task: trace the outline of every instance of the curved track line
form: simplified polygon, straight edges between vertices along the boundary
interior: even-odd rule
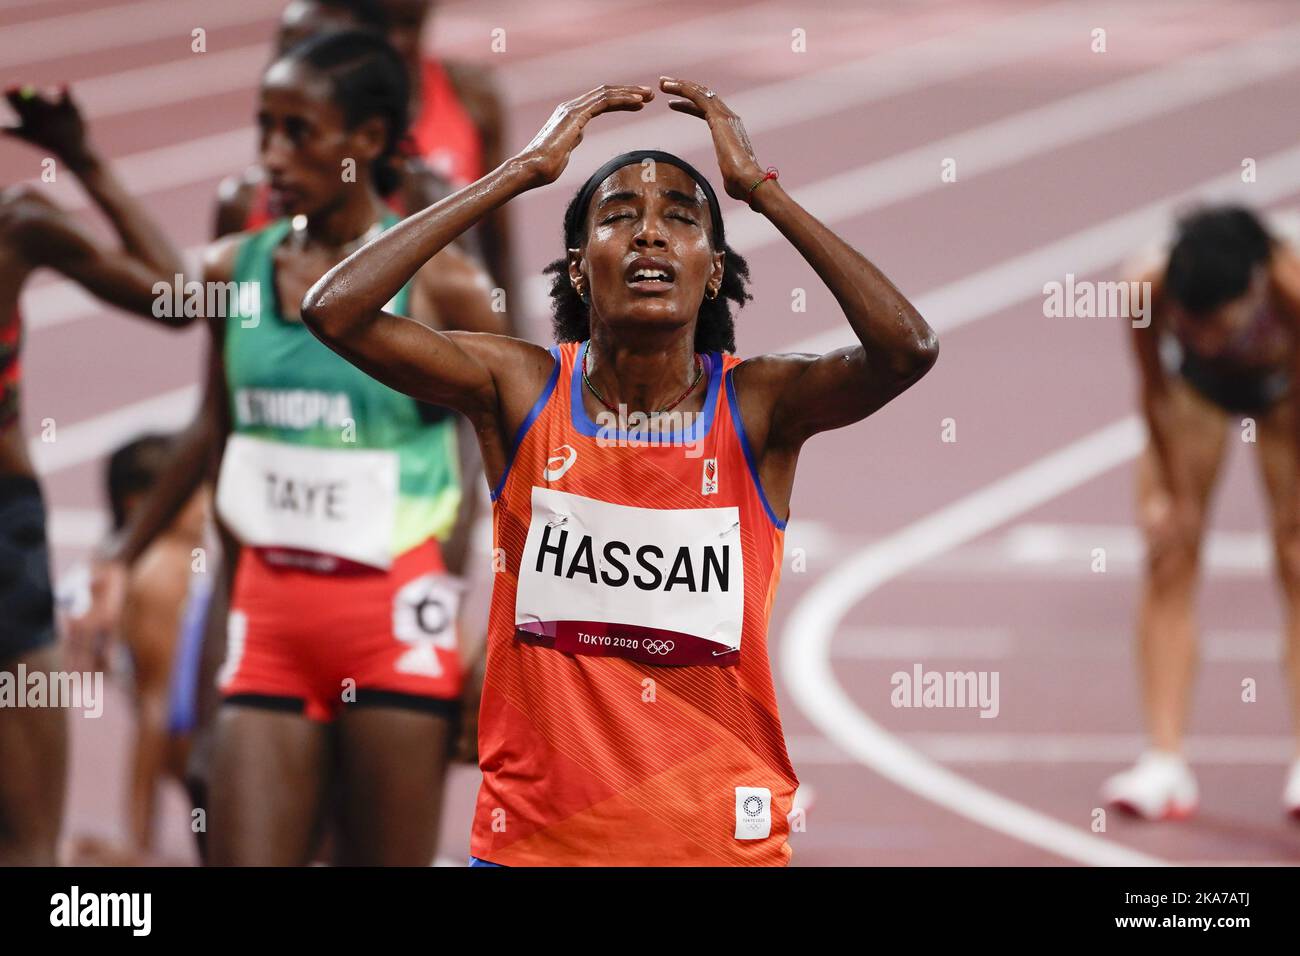
[[[904,788],[977,823],[1076,862],[1093,865],[1145,866],[1166,865],[1165,861],[1116,844],[1090,832],[1065,823],[984,788],[939,765],[902,743],[858,708],[835,679],[830,660],[831,641],[844,616],[865,597],[912,568],[1066,492],[1136,456],[1146,436],[1139,418],[1131,415],[1098,430],[856,552],[818,582],[799,601],[783,629],[780,654],[783,674],[798,706],[823,733],[857,760]]]

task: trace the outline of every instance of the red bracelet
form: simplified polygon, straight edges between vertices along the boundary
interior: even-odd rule
[[[752,195],[755,189],[764,182],[768,180],[775,180],[779,178],[779,174],[776,167],[768,167],[764,176],[755,181],[748,190],[752,202]]]

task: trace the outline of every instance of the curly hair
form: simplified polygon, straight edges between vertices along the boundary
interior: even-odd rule
[[[702,300],[697,314],[694,347],[697,352],[735,352],[735,327],[731,307],[732,301],[740,308],[753,297],[746,289],[749,279],[749,269],[745,258],[731,248],[724,240],[714,248],[724,253],[723,276],[716,298]],[[589,306],[573,287],[568,274],[567,255],[549,263],[542,272],[553,276],[550,289],[553,317],[552,322],[555,339],[559,343],[581,341],[590,337],[590,317]],[[576,208],[586,190],[580,188],[571,199],[566,209],[564,220],[567,224],[586,212]],[[580,237],[580,244],[586,241],[585,230]],[[566,230],[566,250],[569,237]]]

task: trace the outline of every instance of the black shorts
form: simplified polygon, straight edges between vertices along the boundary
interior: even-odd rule
[[[1291,384],[1289,372],[1282,370],[1247,371],[1225,370],[1203,360],[1187,349],[1183,355],[1178,370],[1182,378],[1200,394],[1230,414],[1254,414],[1266,412],[1289,394]]]
[[[39,486],[34,479],[23,476],[0,476],[0,665],[55,642],[54,602],[45,529],[44,505]]]

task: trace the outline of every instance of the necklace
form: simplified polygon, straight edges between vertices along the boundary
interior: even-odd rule
[[[703,365],[700,356],[697,352],[695,358],[696,374],[690,385],[673,402],[651,414],[658,415],[669,411],[683,401],[694,389],[698,385],[703,373]],[[582,373],[584,383],[601,405],[608,410],[617,414],[619,410],[608,403],[599,392],[589,378],[588,372],[590,345],[584,354]]]

